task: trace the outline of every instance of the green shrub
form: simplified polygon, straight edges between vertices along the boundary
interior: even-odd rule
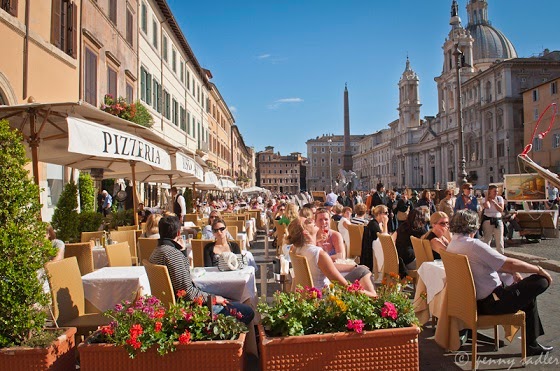
[[[85,232],[98,231],[100,227],[103,223],[103,218],[104,220],[103,214],[93,211],[88,212],[83,212],[79,214],[79,232]]]
[[[0,123],[0,192],[0,337],[0,347],[18,345],[35,333],[42,330],[47,313],[38,309],[49,305],[48,296],[43,293],[43,284],[37,277],[37,272],[57,251],[45,237],[46,224],[40,221],[39,189],[29,177],[28,171],[24,169],[27,160],[21,136],[11,130],[7,121],[3,119]]]
[[[183,195],[185,199],[186,205],[186,209],[187,213],[192,213],[193,211],[193,193],[191,188],[186,188]]]
[[[131,121],[139,125],[141,125],[147,127],[152,127],[153,125],[153,118],[152,116],[146,107],[139,101],[138,100],[135,104],[136,108],[136,112],[135,116],[131,119]]]
[[[91,212],[96,210],[96,191],[94,186],[94,182],[89,173],[80,172],[78,180],[79,195],[80,201],[80,206],[81,212]]]
[[[58,239],[63,241],[76,242],[80,242],[79,220],[77,211],[78,205],[78,197],[77,186],[72,180],[65,185],[61,194],[52,218],[51,224],[56,231]]]
[[[134,225],[134,212],[133,208],[128,210],[121,210],[113,212],[105,218],[105,223],[108,224],[109,228],[113,230],[113,229],[117,229],[118,226],[129,226]]]

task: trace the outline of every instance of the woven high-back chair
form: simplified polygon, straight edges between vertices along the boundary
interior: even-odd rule
[[[94,271],[94,267],[93,254],[92,249],[94,245],[92,241],[80,243],[71,243],[65,244],[64,258],[76,257],[81,275],[85,275]]]
[[[287,231],[287,227],[285,224],[281,224],[276,220],[275,219],[274,224],[276,228],[276,255],[278,256],[283,253],[282,252],[282,248],[284,245],[284,241]]]
[[[119,242],[117,243],[127,242],[129,248],[131,259],[132,265],[138,265],[137,242],[137,231],[140,235],[142,232],[138,230],[119,230],[117,231],[111,231],[111,240]]]
[[[193,214],[186,214],[185,217],[185,221],[188,222],[194,222],[192,223],[197,224],[197,222],[199,219],[197,214],[191,213]]]
[[[330,221],[330,229],[334,230],[338,232],[338,224],[335,220],[331,218]]]
[[[204,248],[208,243],[213,242],[213,240],[201,239],[193,239],[191,240],[191,244],[193,259],[193,266],[196,267],[204,267]]]
[[[419,268],[425,262],[430,261],[428,258],[423,241],[428,241],[412,236],[410,237],[416,259],[416,267]],[[432,257],[431,261],[433,261],[433,254]]]
[[[140,237],[138,240],[138,246],[139,258],[141,262],[144,259],[149,259],[154,250],[156,249],[159,243],[159,239],[155,238],[148,238]]]
[[[434,261],[434,257],[430,241],[426,239],[423,239],[421,240],[424,248],[424,252],[426,256],[427,261]],[[417,267],[419,267],[418,264]]]
[[[175,296],[167,267],[164,265],[151,264],[147,259],[143,259],[142,263],[145,268],[149,281],[151,292],[152,295],[159,299],[166,308],[170,308],[170,305],[175,304]]]
[[[76,327],[78,336],[88,336],[90,332],[97,330],[98,326],[105,325],[109,323],[111,319],[100,313],[86,313],[84,291],[80,271],[76,257],[72,257],[61,260],[46,263],[45,268],[48,278],[52,300],[52,310],[53,318],[59,326],[72,327]]]
[[[132,262],[129,248],[127,242],[122,242],[120,243],[110,245],[106,245],[105,249],[107,254],[108,262],[108,267],[131,266]]]
[[[227,230],[234,239],[237,238],[238,231],[238,227],[234,225],[229,225],[229,222],[228,225],[226,227]]]
[[[229,226],[236,226],[239,233],[240,232],[245,232],[245,221],[241,220],[228,220],[230,221],[226,221],[226,225]],[[237,236],[232,234],[233,237]]]
[[[81,242],[88,242],[92,239],[100,239],[100,242],[103,235],[104,231],[95,231],[93,232],[81,232]]]
[[[122,231],[135,230],[133,231],[139,230],[138,227],[139,226],[134,225],[132,226],[117,226],[117,231]]]
[[[395,244],[393,240],[389,234],[379,233],[377,235],[381,243],[382,248],[383,252],[383,266],[382,273],[384,278],[392,273],[399,274],[399,263],[398,256]]]
[[[350,258],[360,257],[362,250],[362,242],[364,231],[364,225],[357,225],[351,224],[346,226],[348,230],[349,234],[350,246],[348,247],[348,251],[347,256]]]
[[[294,291],[299,284],[303,287],[314,287],[312,277],[307,260],[305,256],[299,255],[292,252],[289,253],[294,275],[292,279],[292,291]]]
[[[522,364],[525,364],[526,352],[525,325],[525,314],[522,310],[512,314],[492,315],[478,315],[477,310],[476,291],[468,257],[465,255],[450,253],[442,250],[441,255],[445,270],[446,275],[447,295],[447,308],[449,317],[453,317],[462,320],[466,327],[472,330],[472,369],[475,370],[477,363],[477,328],[494,328],[495,346],[496,351],[499,347],[499,340],[498,325],[512,325],[521,327],[521,346]]]

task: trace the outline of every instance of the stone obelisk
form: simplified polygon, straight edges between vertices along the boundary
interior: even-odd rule
[[[344,145],[343,166],[343,170],[348,171],[352,170],[353,165],[351,148],[350,139],[350,133],[349,112],[349,108],[348,93],[347,84],[345,84],[344,97]]]

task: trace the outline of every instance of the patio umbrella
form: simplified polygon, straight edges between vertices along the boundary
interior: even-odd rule
[[[248,194],[259,193],[263,193],[268,194],[269,192],[268,190],[257,186],[253,186],[245,189],[240,192],[243,194]]]
[[[227,178],[221,178],[220,181],[221,186],[223,190],[228,191],[234,191],[242,189],[238,186],[231,180]]]
[[[196,187],[202,190],[222,190],[222,187],[215,173],[211,172],[212,171],[207,171],[204,175],[204,182],[196,184]]]
[[[78,169],[103,169],[104,177],[112,177],[111,173],[125,173],[132,174],[132,180],[135,185],[135,171],[171,170],[171,161],[168,151],[175,151],[177,148],[147,128],[111,115],[83,102],[70,103],[31,104],[0,107],[0,119],[7,119],[11,127],[21,132],[27,144],[28,156],[32,158],[33,173],[36,184],[39,184],[38,161],[67,166]],[[136,187],[133,186],[133,199],[136,200]],[[134,202],[134,213],[136,218],[136,202]]]

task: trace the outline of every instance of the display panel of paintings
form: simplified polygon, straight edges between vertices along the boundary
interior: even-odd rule
[[[547,186],[547,181],[541,175],[534,173],[527,173],[525,174],[508,174],[504,175],[504,187],[506,191],[506,199],[510,202],[535,201],[545,201],[547,198],[546,192]]]

